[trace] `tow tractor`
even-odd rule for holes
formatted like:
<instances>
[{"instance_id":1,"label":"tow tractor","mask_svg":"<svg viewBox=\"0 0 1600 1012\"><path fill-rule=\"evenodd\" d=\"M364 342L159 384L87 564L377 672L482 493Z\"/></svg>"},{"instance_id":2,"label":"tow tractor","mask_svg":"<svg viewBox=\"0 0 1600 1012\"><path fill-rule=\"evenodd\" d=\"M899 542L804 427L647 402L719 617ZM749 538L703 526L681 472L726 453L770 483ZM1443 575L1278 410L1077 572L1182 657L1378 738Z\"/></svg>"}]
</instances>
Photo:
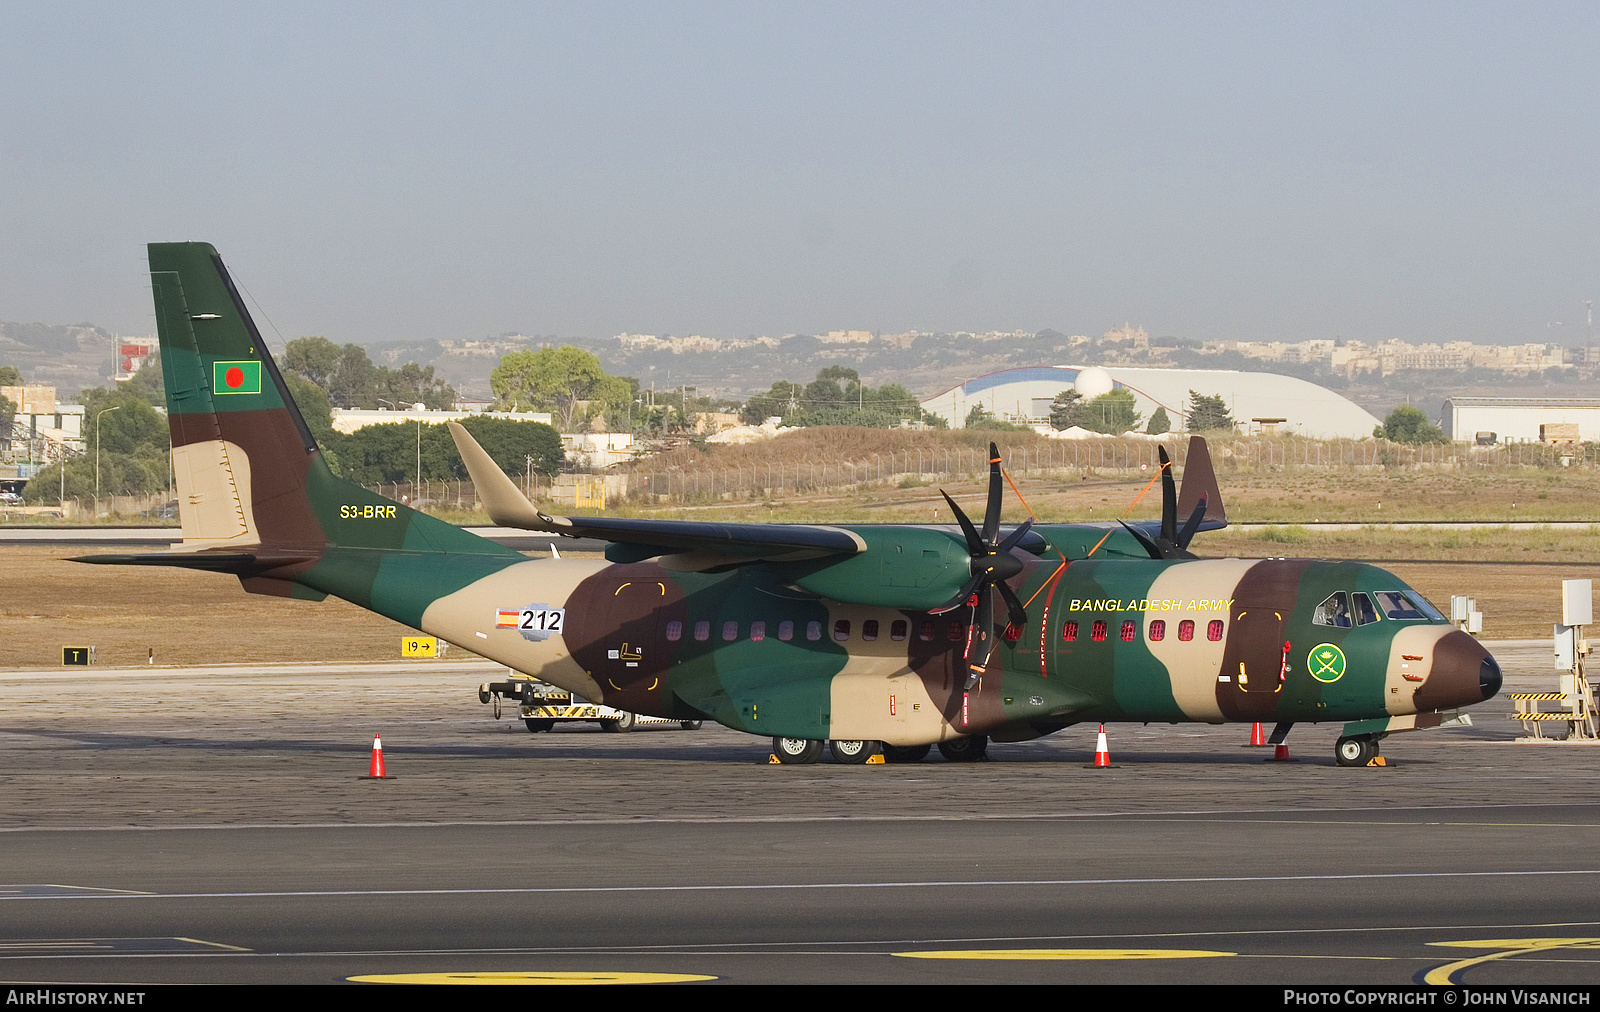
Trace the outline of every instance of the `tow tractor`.
<instances>
[{"instance_id":1,"label":"tow tractor","mask_svg":"<svg viewBox=\"0 0 1600 1012\"><path fill-rule=\"evenodd\" d=\"M511 672L506 681L481 683L478 695L481 704L492 704L494 720L502 717L502 699L515 701L529 733L551 731L557 722L596 722L606 732L628 732L640 727L676 725L686 730L697 730L703 725L699 720L682 721L641 715L591 702L564 689L541 680Z\"/></svg>"}]
</instances>

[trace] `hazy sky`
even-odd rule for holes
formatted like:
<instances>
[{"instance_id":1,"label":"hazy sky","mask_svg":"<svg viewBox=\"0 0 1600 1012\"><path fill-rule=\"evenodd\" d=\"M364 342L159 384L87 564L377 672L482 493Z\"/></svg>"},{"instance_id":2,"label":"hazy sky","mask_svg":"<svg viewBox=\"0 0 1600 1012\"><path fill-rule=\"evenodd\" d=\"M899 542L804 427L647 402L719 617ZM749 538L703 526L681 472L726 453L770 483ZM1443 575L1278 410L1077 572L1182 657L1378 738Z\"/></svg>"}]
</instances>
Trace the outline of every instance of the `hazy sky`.
<instances>
[{"instance_id":1,"label":"hazy sky","mask_svg":"<svg viewBox=\"0 0 1600 1012\"><path fill-rule=\"evenodd\" d=\"M831 4L812 3L304 4L3 2L0 19L0 320L95 323L130 334L154 331L143 244L180 238L211 241L285 339L316 332L338 341L481 337L506 331L602 337L623 331L727 337L794 332L1049 328L1094 334L1123 321L1192 339L1582 340L1584 299L1600 297L1600 4L1351 3Z\"/></svg>"}]
</instances>

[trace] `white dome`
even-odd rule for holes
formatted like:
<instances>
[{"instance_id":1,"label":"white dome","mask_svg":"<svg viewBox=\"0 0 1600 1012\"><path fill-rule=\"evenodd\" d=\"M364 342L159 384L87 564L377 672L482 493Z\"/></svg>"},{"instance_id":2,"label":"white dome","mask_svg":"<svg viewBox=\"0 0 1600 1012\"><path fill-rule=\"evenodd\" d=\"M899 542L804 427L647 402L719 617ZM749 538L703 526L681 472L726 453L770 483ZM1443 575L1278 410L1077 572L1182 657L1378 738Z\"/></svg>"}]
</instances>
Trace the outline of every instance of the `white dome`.
<instances>
[{"instance_id":1,"label":"white dome","mask_svg":"<svg viewBox=\"0 0 1600 1012\"><path fill-rule=\"evenodd\" d=\"M1105 369L1100 367L1088 367L1079 372L1073 385L1074 389L1083 399L1088 400L1111 392L1114 388L1113 376Z\"/></svg>"}]
</instances>

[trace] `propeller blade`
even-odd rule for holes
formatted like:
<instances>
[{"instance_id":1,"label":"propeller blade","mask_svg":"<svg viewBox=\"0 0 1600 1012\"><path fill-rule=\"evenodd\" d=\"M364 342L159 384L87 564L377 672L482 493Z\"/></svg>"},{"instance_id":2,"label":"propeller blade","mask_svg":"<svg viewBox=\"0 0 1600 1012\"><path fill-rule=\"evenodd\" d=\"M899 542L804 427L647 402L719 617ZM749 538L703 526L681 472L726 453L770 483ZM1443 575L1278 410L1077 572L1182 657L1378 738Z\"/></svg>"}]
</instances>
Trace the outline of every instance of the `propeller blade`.
<instances>
[{"instance_id":1,"label":"propeller blade","mask_svg":"<svg viewBox=\"0 0 1600 1012\"><path fill-rule=\"evenodd\" d=\"M990 448L988 496L983 524L983 543L986 549L995 546L1002 506L1003 479L997 445L991 441Z\"/></svg>"},{"instance_id":2,"label":"propeller blade","mask_svg":"<svg viewBox=\"0 0 1600 1012\"><path fill-rule=\"evenodd\" d=\"M997 548L995 552L1003 554L1010 552L1025 536L1033 524L1031 517L1013 531Z\"/></svg>"},{"instance_id":3,"label":"propeller blade","mask_svg":"<svg viewBox=\"0 0 1600 1012\"><path fill-rule=\"evenodd\" d=\"M929 614L945 614L967 604L987 577L987 571L980 570L972 576L966 585L950 600L936 608L930 609Z\"/></svg>"},{"instance_id":4,"label":"propeller blade","mask_svg":"<svg viewBox=\"0 0 1600 1012\"><path fill-rule=\"evenodd\" d=\"M1171 542L1176 540L1177 532L1177 493L1170 460L1164 446L1158 446L1158 450L1161 467L1162 497L1162 517L1160 533L1164 540Z\"/></svg>"},{"instance_id":5,"label":"propeller blade","mask_svg":"<svg viewBox=\"0 0 1600 1012\"><path fill-rule=\"evenodd\" d=\"M1151 558L1157 560L1163 559L1166 555L1161 543L1150 538L1140 530L1131 526L1119 519L1118 521L1121 526L1136 538L1145 549Z\"/></svg>"},{"instance_id":6,"label":"propeller blade","mask_svg":"<svg viewBox=\"0 0 1600 1012\"><path fill-rule=\"evenodd\" d=\"M969 635L968 658L969 669L964 688L970 690L986 670L993 650L994 637L993 620L993 596L986 585L979 589L974 617Z\"/></svg>"},{"instance_id":7,"label":"propeller blade","mask_svg":"<svg viewBox=\"0 0 1600 1012\"><path fill-rule=\"evenodd\" d=\"M1008 608L1008 621L1009 625L1019 630L1026 624L1027 616L1025 609L1022 603L1008 585L1002 582L995 584L995 588L999 591Z\"/></svg>"},{"instance_id":8,"label":"propeller blade","mask_svg":"<svg viewBox=\"0 0 1600 1012\"><path fill-rule=\"evenodd\" d=\"M1186 550L1204 518L1207 508L1207 498L1202 495L1197 505L1183 527L1174 540L1178 548Z\"/></svg>"},{"instance_id":9,"label":"propeller blade","mask_svg":"<svg viewBox=\"0 0 1600 1012\"><path fill-rule=\"evenodd\" d=\"M945 499L962 530L966 537L969 553L975 558L987 553L987 545L983 542L974 526L965 513L948 494L941 490L941 494Z\"/></svg>"}]
</instances>

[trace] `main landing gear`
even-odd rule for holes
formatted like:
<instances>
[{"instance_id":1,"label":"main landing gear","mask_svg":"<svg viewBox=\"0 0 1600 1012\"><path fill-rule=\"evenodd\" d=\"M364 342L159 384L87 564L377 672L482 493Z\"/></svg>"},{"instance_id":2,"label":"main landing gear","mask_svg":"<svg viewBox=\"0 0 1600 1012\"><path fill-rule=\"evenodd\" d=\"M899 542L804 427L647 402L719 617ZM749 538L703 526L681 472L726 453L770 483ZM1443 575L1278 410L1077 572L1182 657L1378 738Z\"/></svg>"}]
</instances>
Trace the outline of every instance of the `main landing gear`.
<instances>
[{"instance_id":1,"label":"main landing gear","mask_svg":"<svg viewBox=\"0 0 1600 1012\"><path fill-rule=\"evenodd\" d=\"M1368 765L1379 753L1379 737L1374 735L1358 735L1338 738L1335 749L1336 761L1339 766L1351 767Z\"/></svg>"},{"instance_id":2,"label":"main landing gear","mask_svg":"<svg viewBox=\"0 0 1600 1012\"><path fill-rule=\"evenodd\" d=\"M844 764L866 764L873 756L881 754L887 763L913 763L922 761L931 751L931 745L894 746L878 741L850 740L834 740L826 743L834 762ZM772 741L772 753L782 764L811 764L820 761L825 743L821 740L775 737ZM989 739L981 734L940 743L938 747L942 756L949 762L970 762L985 759Z\"/></svg>"}]
</instances>

